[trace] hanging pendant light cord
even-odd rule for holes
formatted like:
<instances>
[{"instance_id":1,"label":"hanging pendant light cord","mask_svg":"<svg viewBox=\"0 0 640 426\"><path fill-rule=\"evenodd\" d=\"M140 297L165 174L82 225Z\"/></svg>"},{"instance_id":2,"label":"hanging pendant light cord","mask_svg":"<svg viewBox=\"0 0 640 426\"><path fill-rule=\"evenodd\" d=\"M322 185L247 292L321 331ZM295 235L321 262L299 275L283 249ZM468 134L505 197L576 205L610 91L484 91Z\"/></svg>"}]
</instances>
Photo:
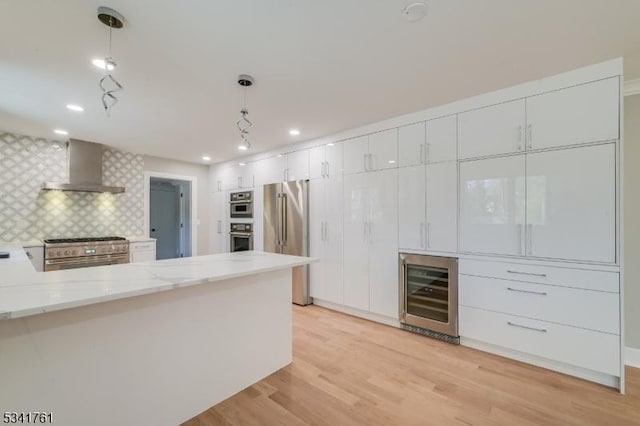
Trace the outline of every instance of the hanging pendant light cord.
<instances>
[{"instance_id":1,"label":"hanging pendant light cord","mask_svg":"<svg viewBox=\"0 0 640 426\"><path fill-rule=\"evenodd\" d=\"M101 98L104 109L108 117L110 117L110 113L113 106L118 102L118 98L114 94L114 93L123 89L123 86L111 75L111 71L115 68L115 62L112 57L112 40L113 18L110 18L109 23L109 55L105 60L105 74L99 83L101 89L103 93ZM112 87L106 88L105 84L106 84Z\"/></svg>"}]
</instances>

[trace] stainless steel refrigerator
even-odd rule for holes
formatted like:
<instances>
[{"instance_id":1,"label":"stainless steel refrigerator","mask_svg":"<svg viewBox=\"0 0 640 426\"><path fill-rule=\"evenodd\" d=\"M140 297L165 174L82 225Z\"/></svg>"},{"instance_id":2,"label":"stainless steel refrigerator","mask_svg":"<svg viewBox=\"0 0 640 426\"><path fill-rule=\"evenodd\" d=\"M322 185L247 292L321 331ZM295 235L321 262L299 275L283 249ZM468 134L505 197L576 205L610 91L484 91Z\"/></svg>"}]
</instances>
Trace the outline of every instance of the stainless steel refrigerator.
<instances>
[{"instance_id":1,"label":"stainless steel refrigerator","mask_svg":"<svg viewBox=\"0 0 640 426\"><path fill-rule=\"evenodd\" d=\"M264 185L264 251L283 254L302 256L308 256L308 192L309 182L304 180L286 182ZM306 305L312 303L309 294L309 275L308 266L293 267L292 276L292 302L299 305Z\"/></svg>"}]
</instances>

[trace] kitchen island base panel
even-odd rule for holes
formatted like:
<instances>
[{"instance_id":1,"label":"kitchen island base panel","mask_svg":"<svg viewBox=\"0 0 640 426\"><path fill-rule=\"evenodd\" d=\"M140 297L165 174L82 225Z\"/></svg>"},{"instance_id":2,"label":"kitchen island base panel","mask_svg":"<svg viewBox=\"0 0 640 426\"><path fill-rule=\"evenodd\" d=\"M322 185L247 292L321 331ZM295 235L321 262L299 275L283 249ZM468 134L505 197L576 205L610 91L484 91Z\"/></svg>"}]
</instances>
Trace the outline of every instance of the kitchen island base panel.
<instances>
[{"instance_id":1,"label":"kitchen island base panel","mask_svg":"<svg viewBox=\"0 0 640 426\"><path fill-rule=\"evenodd\" d=\"M177 425L292 362L291 269L286 269L231 279L207 285L200 285L0 322L0 373L4 384L0 389L0 411L51 411L55 424L74 425Z\"/></svg>"}]
</instances>

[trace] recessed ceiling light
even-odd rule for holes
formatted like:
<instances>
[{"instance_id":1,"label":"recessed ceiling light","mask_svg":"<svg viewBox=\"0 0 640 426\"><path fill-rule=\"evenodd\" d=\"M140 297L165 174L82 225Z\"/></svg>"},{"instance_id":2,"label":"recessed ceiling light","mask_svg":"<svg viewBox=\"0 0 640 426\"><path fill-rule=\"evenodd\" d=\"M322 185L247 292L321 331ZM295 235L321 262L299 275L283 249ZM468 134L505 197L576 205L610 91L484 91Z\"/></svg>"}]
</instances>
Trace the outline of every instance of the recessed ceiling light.
<instances>
[{"instance_id":1,"label":"recessed ceiling light","mask_svg":"<svg viewBox=\"0 0 640 426\"><path fill-rule=\"evenodd\" d=\"M388 162L389 164L393 164L397 161L393 160L389 160Z\"/></svg>"},{"instance_id":2,"label":"recessed ceiling light","mask_svg":"<svg viewBox=\"0 0 640 426\"><path fill-rule=\"evenodd\" d=\"M300 135L300 131L297 129L291 129L290 131L289 129L289 134L293 136L297 136Z\"/></svg>"},{"instance_id":3,"label":"recessed ceiling light","mask_svg":"<svg viewBox=\"0 0 640 426\"><path fill-rule=\"evenodd\" d=\"M83 112L84 110L85 109L81 106L73 104L67 104L66 107L68 109L75 112Z\"/></svg>"},{"instance_id":4,"label":"recessed ceiling light","mask_svg":"<svg viewBox=\"0 0 640 426\"><path fill-rule=\"evenodd\" d=\"M237 146L238 150L244 151L248 150L248 146L244 145L246 144L242 144Z\"/></svg>"},{"instance_id":5,"label":"recessed ceiling light","mask_svg":"<svg viewBox=\"0 0 640 426\"><path fill-rule=\"evenodd\" d=\"M206 161L210 161L211 159L211 157L209 156L204 156L203 155L202 160Z\"/></svg>"},{"instance_id":6,"label":"recessed ceiling light","mask_svg":"<svg viewBox=\"0 0 640 426\"><path fill-rule=\"evenodd\" d=\"M244 166L247 164L243 162L241 162L240 161L239 166Z\"/></svg>"},{"instance_id":7,"label":"recessed ceiling light","mask_svg":"<svg viewBox=\"0 0 640 426\"><path fill-rule=\"evenodd\" d=\"M278 154L277 157L280 158L284 155L282 154Z\"/></svg>"},{"instance_id":8,"label":"recessed ceiling light","mask_svg":"<svg viewBox=\"0 0 640 426\"><path fill-rule=\"evenodd\" d=\"M112 71L115 67L114 63L109 63L109 65L106 65L106 63L104 59L92 59L92 64L98 68L104 70L108 68L109 71Z\"/></svg>"},{"instance_id":9,"label":"recessed ceiling light","mask_svg":"<svg viewBox=\"0 0 640 426\"><path fill-rule=\"evenodd\" d=\"M61 129L55 129L54 132L55 133L59 135L67 135L69 134L68 131Z\"/></svg>"},{"instance_id":10,"label":"recessed ceiling light","mask_svg":"<svg viewBox=\"0 0 640 426\"><path fill-rule=\"evenodd\" d=\"M328 143L327 146L333 146L336 144L332 143Z\"/></svg>"}]
</instances>

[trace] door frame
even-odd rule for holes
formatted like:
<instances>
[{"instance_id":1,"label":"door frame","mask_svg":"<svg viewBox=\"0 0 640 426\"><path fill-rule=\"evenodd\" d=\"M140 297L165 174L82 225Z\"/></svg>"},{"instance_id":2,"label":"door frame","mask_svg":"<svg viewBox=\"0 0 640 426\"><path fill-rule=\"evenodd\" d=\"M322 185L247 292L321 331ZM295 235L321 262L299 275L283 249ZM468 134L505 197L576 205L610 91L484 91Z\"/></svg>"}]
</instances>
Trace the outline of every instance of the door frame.
<instances>
[{"instance_id":1,"label":"door frame","mask_svg":"<svg viewBox=\"0 0 640 426\"><path fill-rule=\"evenodd\" d=\"M190 213L191 229L191 256L195 257L198 253L197 229L199 224L197 220L197 177L193 176L180 175L169 173L150 171L144 171L144 233L145 237L150 237L150 188L151 178L155 178L177 180L185 181L189 182L191 187L190 205L191 215Z\"/></svg>"}]
</instances>

